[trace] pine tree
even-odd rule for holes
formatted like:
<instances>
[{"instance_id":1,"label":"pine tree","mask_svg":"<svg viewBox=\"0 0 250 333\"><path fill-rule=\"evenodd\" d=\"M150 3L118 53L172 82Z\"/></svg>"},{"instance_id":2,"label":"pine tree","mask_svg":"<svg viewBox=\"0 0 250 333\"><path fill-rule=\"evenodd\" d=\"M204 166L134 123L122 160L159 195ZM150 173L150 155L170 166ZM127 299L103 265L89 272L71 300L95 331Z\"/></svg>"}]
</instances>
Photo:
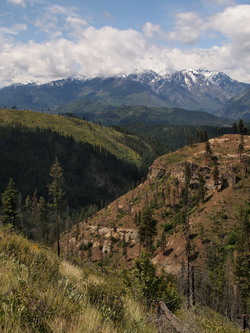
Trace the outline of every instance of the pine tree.
<instances>
[{"instance_id":1,"label":"pine tree","mask_svg":"<svg viewBox=\"0 0 250 333\"><path fill-rule=\"evenodd\" d=\"M199 179L198 192L198 203L204 203L206 190L205 187L205 181L201 173L201 171L198 175Z\"/></svg>"},{"instance_id":2,"label":"pine tree","mask_svg":"<svg viewBox=\"0 0 250 333\"><path fill-rule=\"evenodd\" d=\"M238 131L238 127L237 123L234 122L232 126L233 132L233 133L237 133Z\"/></svg>"},{"instance_id":3,"label":"pine tree","mask_svg":"<svg viewBox=\"0 0 250 333\"><path fill-rule=\"evenodd\" d=\"M218 166L219 165L215 164L213 172L213 176L214 184L216 190L218 193L219 185L219 171Z\"/></svg>"},{"instance_id":4,"label":"pine tree","mask_svg":"<svg viewBox=\"0 0 250 333\"><path fill-rule=\"evenodd\" d=\"M36 208L37 216L36 220L37 222L37 239L46 243L48 239L48 213L47 204L44 198L44 197L41 196L38 201L37 204L37 210Z\"/></svg>"},{"instance_id":5,"label":"pine tree","mask_svg":"<svg viewBox=\"0 0 250 333\"><path fill-rule=\"evenodd\" d=\"M3 205L2 212L2 219L4 224L10 224L15 225L16 219L18 215L18 191L19 190L15 189L15 184L12 178L10 178L9 182L6 188L6 189L2 195L2 207Z\"/></svg>"},{"instance_id":6,"label":"pine tree","mask_svg":"<svg viewBox=\"0 0 250 333\"><path fill-rule=\"evenodd\" d=\"M239 285L241 297L242 307L243 312L247 311L247 306L248 300L250 293L250 271L249 267L250 259L250 215L248 206L245 209L241 207L239 216L238 227L238 231L236 243L236 256L234 268L236 278Z\"/></svg>"},{"instance_id":7,"label":"pine tree","mask_svg":"<svg viewBox=\"0 0 250 333\"><path fill-rule=\"evenodd\" d=\"M48 185L48 189L50 197L52 202L51 205L54 211L54 214L56 226L57 250L58 257L60 254L60 244L59 240L60 234L60 213L63 207L64 201L65 193L63 189L64 182L63 171L61 167L57 157L56 158L50 169L50 174L49 174L52 179L52 182Z\"/></svg>"},{"instance_id":8,"label":"pine tree","mask_svg":"<svg viewBox=\"0 0 250 333\"><path fill-rule=\"evenodd\" d=\"M244 124L242 120L241 119L238 123L238 131L240 134L244 134Z\"/></svg>"},{"instance_id":9,"label":"pine tree","mask_svg":"<svg viewBox=\"0 0 250 333\"><path fill-rule=\"evenodd\" d=\"M153 213L151 208L150 207L146 207L142 210L141 215L141 219L139 227L139 234L140 240L144 243L147 250L151 251L152 249L154 237L156 234L156 226L157 222L153 217Z\"/></svg>"}]
</instances>

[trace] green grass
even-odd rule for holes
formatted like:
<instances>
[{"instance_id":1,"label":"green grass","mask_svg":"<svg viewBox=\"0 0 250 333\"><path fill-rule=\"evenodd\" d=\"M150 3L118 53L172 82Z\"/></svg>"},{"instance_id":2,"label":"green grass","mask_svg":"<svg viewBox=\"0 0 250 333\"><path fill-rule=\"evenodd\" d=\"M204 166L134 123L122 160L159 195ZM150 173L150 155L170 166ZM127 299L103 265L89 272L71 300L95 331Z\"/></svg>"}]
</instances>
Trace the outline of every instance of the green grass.
<instances>
[{"instance_id":1,"label":"green grass","mask_svg":"<svg viewBox=\"0 0 250 333\"><path fill-rule=\"evenodd\" d=\"M111 277L105 277L88 266L83 269L63 260L59 260L51 251L29 241L18 235L7 232L0 232L0 326L1 333L53 333L82 333L92 332L115 333L130 332L136 333L144 332L152 333L157 331L155 326L147 322L147 314L144 307L130 297L118 279Z\"/></svg>"},{"instance_id":2,"label":"green grass","mask_svg":"<svg viewBox=\"0 0 250 333\"><path fill-rule=\"evenodd\" d=\"M7 231L0 231L0 329L1 333L92 333L96 332L105 333L154 333L158 332L156 313L149 309L132 297L133 291L125 285L121 276L111 272L107 275L89 265L83 263L81 267L57 257L52 251L25 239L21 236ZM198 306L188 310L182 309L177 312L178 317L197 333L241 333L239 329L223 317L208 308ZM164 332L170 333L169 324L163 321Z\"/></svg>"},{"instance_id":3,"label":"green grass","mask_svg":"<svg viewBox=\"0 0 250 333\"><path fill-rule=\"evenodd\" d=\"M19 123L28 127L33 128L37 127L42 128L49 128L61 134L73 137L76 141L87 142L93 145L99 146L104 148L119 158L130 162L140 166L142 161L141 156L134 150L122 143L123 139L128 136L113 129L104 127L79 119L51 114L47 114L30 111L9 110L5 109L0 109L0 122L7 124Z\"/></svg>"}]
</instances>

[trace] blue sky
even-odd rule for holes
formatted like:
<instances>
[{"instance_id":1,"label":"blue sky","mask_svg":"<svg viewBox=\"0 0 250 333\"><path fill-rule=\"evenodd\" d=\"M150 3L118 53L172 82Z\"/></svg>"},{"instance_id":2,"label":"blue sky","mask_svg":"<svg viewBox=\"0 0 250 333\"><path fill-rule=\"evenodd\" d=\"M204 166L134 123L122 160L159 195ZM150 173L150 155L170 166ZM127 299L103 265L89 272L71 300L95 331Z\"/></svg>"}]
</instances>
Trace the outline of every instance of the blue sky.
<instances>
[{"instance_id":1,"label":"blue sky","mask_svg":"<svg viewBox=\"0 0 250 333\"><path fill-rule=\"evenodd\" d=\"M235 79L250 83L250 0L157 0L153 1L139 0L36 0L0 0L0 86L18 82L34 81L45 82L79 74L89 77L122 74L151 69L160 73L171 72L187 68L215 70L223 71Z\"/></svg>"}]
</instances>

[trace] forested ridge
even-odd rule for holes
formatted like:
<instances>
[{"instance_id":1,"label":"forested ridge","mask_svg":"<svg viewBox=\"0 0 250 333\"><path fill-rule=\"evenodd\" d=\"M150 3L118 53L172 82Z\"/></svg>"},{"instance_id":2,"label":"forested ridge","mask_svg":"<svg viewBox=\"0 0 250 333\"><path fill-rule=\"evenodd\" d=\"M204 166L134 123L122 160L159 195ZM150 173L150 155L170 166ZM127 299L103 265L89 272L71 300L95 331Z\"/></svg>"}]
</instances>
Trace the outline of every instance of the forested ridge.
<instances>
[{"instance_id":1,"label":"forested ridge","mask_svg":"<svg viewBox=\"0 0 250 333\"><path fill-rule=\"evenodd\" d=\"M51 129L29 128L19 124L0 125L0 149L1 153L0 166L0 193L4 192L12 178L13 182L12 186L16 192L14 201L16 201L15 227L20 230L25 230L25 234L33 239L36 233L36 239L43 241L48 235L38 235L35 225L41 223L48 224L45 229L49 229L49 213L50 209L48 187L51 178L49 174L52 165L57 157L63 172L64 179L63 188L65 192L64 215L66 214L66 206L71 217L70 224L74 223L85 216L91 214L125 192L136 184L143 177L143 172L135 165L119 159L102 147L75 141L73 137L61 135ZM41 213L40 222L33 219ZM63 229L67 226L65 218L62 223ZM50 242L54 239L51 234Z\"/></svg>"}]
</instances>

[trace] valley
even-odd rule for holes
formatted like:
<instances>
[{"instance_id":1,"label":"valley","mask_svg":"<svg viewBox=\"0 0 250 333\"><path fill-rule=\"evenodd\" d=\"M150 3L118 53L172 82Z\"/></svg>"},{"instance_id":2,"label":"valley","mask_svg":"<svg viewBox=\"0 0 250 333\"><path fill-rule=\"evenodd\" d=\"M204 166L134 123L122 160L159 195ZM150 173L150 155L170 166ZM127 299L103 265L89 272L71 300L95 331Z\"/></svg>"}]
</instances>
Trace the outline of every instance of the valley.
<instances>
[{"instance_id":1,"label":"valley","mask_svg":"<svg viewBox=\"0 0 250 333\"><path fill-rule=\"evenodd\" d=\"M101 332L177 332L175 321L164 315L157 317L156 306L162 299L170 310L179 317L181 327L188 327L189 332L222 332L239 333L242 322L238 319L249 310L249 207L250 139L247 118L248 100L244 90L247 85L236 82L221 73L188 70L169 76L162 77L153 72L102 79L73 78L42 85L31 84L6 87L0 90L0 101L12 104L12 108L3 107L0 111L0 139L1 159L0 163L1 223L0 244L4 271L1 287L3 307L0 307L0 323L7 333L21 329L23 321L28 332L58 332L57 322L63 317L62 329L74 333L81 332L80 326L92 333L99 327ZM218 90L227 92L215 106L223 108L238 101L245 107L234 113L217 112L210 102L203 100L207 108L192 99L183 101L184 108L180 108L183 96L175 89L179 99L165 100L162 91L169 84L185 82L185 89L195 95L198 88L190 85L201 81L206 84L205 95L217 86L212 98L218 100ZM54 296L61 285L63 292L52 302L50 293L41 280L42 275ZM59 309L63 299L68 303L63 314ZM9 271L17 277L12 281L4 278ZM15 324L6 317L9 310L12 314ZM55 266L41 271L41 262L50 267ZM73 310L76 314L72 323L70 318ZM26 292L22 292L22 285L29 286ZM129 312L130 306L136 313L136 317ZM245 114L244 122L237 117ZM35 110L23 110L18 106ZM91 314L87 319L85 312Z\"/></svg>"}]
</instances>

